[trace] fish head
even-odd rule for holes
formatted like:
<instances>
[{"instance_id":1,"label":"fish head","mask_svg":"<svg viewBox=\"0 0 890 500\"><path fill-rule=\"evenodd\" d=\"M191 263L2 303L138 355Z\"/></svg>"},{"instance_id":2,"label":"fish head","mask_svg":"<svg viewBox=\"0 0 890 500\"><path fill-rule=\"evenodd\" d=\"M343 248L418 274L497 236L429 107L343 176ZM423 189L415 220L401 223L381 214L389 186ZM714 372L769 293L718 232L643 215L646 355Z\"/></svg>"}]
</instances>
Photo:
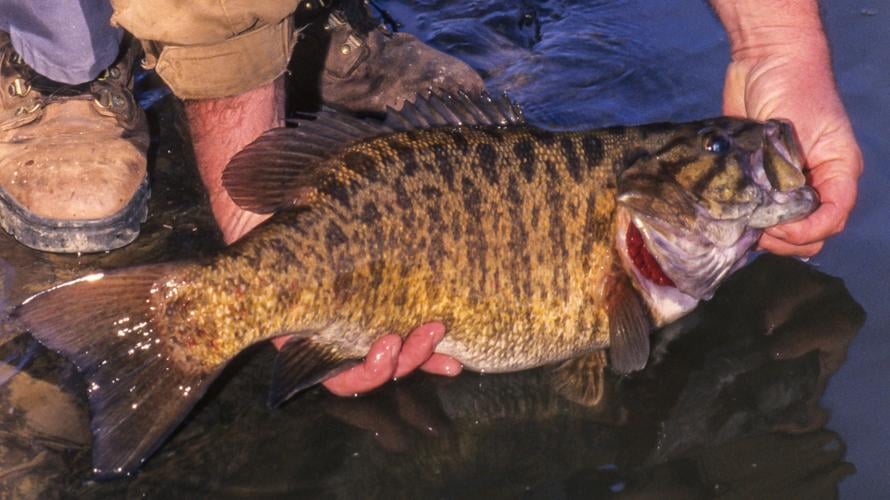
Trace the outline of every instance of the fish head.
<instances>
[{"instance_id":1,"label":"fish head","mask_svg":"<svg viewBox=\"0 0 890 500\"><path fill-rule=\"evenodd\" d=\"M618 176L618 245L625 267L629 268L649 301L662 303L664 323L689 311L699 300L710 298L720 282L741 265L763 231L775 225L800 219L812 213L818 206L818 195L806 183L800 146L791 123L783 120L759 121L723 117L674 125L663 124L640 127L641 147L626 155Z\"/></svg>"}]
</instances>

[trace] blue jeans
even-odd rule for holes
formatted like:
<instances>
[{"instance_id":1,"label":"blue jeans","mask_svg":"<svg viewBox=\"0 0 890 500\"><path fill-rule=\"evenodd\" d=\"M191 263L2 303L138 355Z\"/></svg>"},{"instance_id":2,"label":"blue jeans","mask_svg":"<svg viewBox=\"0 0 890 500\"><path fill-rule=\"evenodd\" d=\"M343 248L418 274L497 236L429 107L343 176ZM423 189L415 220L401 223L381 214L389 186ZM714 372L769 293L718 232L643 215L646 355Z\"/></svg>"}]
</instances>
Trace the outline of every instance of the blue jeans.
<instances>
[{"instance_id":1,"label":"blue jeans","mask_svg":"<svg viewBox=\"0 0 890 500\"><path fill-rule=\"evenodd\" d=\"M91 81L104 69L111 65L117 58L123 31L110 25L112 8L108 0L0 0L0 31L8 32L15 49L27 64L43 76L62 83L77 84Z\"/></svg>"}]
</instances>

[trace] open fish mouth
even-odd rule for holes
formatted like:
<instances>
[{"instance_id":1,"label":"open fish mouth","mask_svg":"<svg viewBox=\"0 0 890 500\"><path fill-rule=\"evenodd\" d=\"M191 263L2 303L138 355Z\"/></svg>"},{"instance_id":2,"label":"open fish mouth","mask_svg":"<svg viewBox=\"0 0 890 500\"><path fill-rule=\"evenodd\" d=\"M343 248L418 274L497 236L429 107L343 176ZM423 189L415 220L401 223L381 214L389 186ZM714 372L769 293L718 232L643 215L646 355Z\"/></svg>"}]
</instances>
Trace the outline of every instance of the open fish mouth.
<instances>
[{"instance_id":1,"label":"open fish mouth","mask_svg":"<svg viewBox=\"0 0 890 500\"><path fill-rule=\"evenodd\" d=\"M754 169L753 175L755 183L762 189L766 196L764 202L755 209L748 222L749 228L764 229L779 224L801 219L814 211L819 203L818 195L812 188L806 185L806 179L803 171L802 150L792 124L786 120L773 119L764 123L764 146L757 154L761 158L754 158L751 164L761 166Z\"/></svg>"}]
</instances>

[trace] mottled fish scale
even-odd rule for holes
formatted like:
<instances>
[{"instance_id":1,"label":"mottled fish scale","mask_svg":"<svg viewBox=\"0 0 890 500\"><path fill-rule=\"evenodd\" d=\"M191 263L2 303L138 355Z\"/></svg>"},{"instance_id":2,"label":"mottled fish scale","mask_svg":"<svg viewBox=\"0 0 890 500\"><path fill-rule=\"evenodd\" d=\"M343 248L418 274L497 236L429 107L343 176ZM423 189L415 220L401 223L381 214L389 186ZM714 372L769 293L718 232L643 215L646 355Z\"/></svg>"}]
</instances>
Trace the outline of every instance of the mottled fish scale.
<instances>
[{"instance_id":1,"label":"mottled fish scale","mask_svg":"<svg viewBox=\"0 0 890 500\"><path fill-rule=\"evenodd\" d=\"M470 127L402 133L353 145L329 160L329 176L318 192L306 194L311 210L282 214L244 243L235 247L219 266L198 269L177 292L190 305L203 293L210 296L198 306L181 307L183 313L211 322L198 330L217 332L196 356L210 367L250 344L275 334L312 331L360 357L376 334L407 331L413 325L435 319L445 322L450 332L439 351L456 356L470 367L493 371L516 369L566 357L570 352L607 345L608 321L602 309L590 306L601 302L605 278L614 270L610 236L614 206L614 168L602 162L591 164L587 157L610 142L580 133L563 134L560 140L521 127ZM530 177L512 175L518 163L528 164L533 173ZM189 329L182 329L178 345L191 345ZM278 231L277 225L296 227L297 231ZM333 195L346 186L346 196Z\"/></svg>"}]
</instances>

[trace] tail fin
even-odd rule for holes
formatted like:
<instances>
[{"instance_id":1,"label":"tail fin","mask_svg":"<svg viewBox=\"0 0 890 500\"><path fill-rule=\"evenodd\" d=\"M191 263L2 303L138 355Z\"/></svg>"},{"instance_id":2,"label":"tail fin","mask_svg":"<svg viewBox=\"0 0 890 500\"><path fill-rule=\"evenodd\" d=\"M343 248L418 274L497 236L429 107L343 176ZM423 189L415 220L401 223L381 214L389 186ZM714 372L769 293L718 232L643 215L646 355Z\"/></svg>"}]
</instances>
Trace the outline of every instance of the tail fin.
<instances>
[{"instance_id":1,"label":"tail fin","mask_svg":"<svg viewBox=\"0 0 890 500\"><path fill-rule=\"evenodd\" d=\"M155 318L157 299L151 295L159 290L156 285L176 277L185 268L181 265L164 264L139 267L102 274L93 274L57 286L28 299L13 312L39 341L74 362L87 380L91 417L94 473L100 477L112 477L132 472L153 453L185 417L223 367L210 370L191 369L172 359L165 335Z\"/></svg>"}]
</instances>

